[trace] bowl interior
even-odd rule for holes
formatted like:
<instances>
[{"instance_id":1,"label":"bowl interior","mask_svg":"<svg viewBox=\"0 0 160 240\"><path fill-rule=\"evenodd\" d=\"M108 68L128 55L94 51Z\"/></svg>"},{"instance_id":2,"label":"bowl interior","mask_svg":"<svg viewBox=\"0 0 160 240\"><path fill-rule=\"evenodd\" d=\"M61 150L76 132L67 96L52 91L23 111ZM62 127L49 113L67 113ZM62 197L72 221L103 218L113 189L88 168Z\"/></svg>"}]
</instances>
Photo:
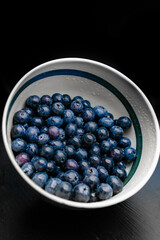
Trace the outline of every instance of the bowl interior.
<instances>
[{"instance_id":1,"label":"bowl interior","mask_svg":"<svg viewBox=\"0 0 160 240\"><path fill-rule=\"evenodd\" d=\"M144 95L137 86L121 73L105 65L92 61L81 59L61 59L63 60L52 61L35 68L23 77L13 90L6 106L5 121L7 149L10 155L10 159L20 174L32 187L43 195L52 200L72 207L87 208L108 206L124 200L136 193L147 181L155 169L158 159L157 147L158 143L158 123L152 107ZM90 101L92 106L99 105L105 106L107 110L113 114L115 119L121 116L129 116L133 123L132 127L125 132L124 136L129 137L131 140L133 147L137 149L138 156L135 162L127 166L128 177L125 181L123 191L117 195L108 200L95 203L78 203L59 198L47 193L28 178L17 165L11 150L11 142L10 133L12 125L13 114L24 107L25 101L30 95L36 95L41 96L45 94L51 95L56 92L66 93L73 97L79 95Z\"/></svg>"}]
</instances>

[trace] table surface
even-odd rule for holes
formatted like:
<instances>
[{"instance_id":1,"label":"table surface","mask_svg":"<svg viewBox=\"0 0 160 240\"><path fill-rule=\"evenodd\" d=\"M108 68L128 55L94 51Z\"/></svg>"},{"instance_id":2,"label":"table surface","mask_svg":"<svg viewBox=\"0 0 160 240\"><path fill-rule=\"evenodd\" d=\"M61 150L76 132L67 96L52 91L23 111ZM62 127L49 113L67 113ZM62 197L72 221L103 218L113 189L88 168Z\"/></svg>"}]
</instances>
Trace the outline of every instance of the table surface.
<instances>
[{"instance_id":1,"label":"table surface","mask_svg":"<svg viewBox=\"0 0 160 240\"><path fill-rule=\"evenodd\" d=\"M1 57L4 63L1 69L1 101L0 110L1 116L7 98L10 92L19 79L27 72L34 67L46 61L62 57L82 57L100 61L113 67L122 72L130 78L139 86L149 99L160 122L160 99L158 83L159 73L159 60L160 50L159 45L160 39L159 30L159 5L143 3L127 5L127 8L120 7L120 3L116 8L110 8L106 13L106 9L99 5L94 5L89 18L88 15L89 12L82 7L83 13L83 19L80 13L64 13L65 20L62 25L53 24L54 20L58 19L49 13L45 23L41 15L37 21L33 12L28 15L23 15L20 11L18 17L23 22L19 26L19 20L14 19L5 27L1 47L5 49L4 53ZM124 240L160 240L160 163L158 163L156 170L146 185L136 194L127 200L117 205L97 210L85 211L72 211L53 206L39 197L29 190L16 172L11 164L4 148L2 137L0 131L0 240L11 240L24 239L22 240L43 239L76 239L115 240L119 239ZM14 28L14 32L10 33ZM99 14L97 18L97 11Z\"/></svg>"}]
</instances>

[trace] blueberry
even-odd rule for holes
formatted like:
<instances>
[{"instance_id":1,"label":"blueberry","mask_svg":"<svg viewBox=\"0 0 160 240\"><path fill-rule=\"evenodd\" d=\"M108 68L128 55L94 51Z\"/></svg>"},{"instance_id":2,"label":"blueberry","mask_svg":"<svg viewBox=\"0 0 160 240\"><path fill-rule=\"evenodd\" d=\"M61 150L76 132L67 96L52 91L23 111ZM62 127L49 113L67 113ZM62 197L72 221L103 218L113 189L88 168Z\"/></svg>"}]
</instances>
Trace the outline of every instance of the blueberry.
<instances>
[{"instance_id":1,"label":"blueberry","mask_svg":"<svg viewBox=\"0 0 160 240\"><path fill-rule=\"evenodd\" d=\"M78 114L79 112L80 114L83 110L83 106L82 102L76 101L78 100L73 100L71 103L70 108L73 112Z\"/></svg>"},{"instance_id":2,"label":"blueberry","mask_svg":"<svg viewBox=\"0 0 160 240\"><path fill-rule=\"evenodd\" d=\"M32 178L33 181L38 185L43 188L45 185L48 179L48 174L45 172L38 172L34 174Z\"/></svg>"},{"instance_id":3,"label":"blueberry","mask_svg":"<svg viewBox=\"0 0 160 240\"><path fill-rule=\"evenodd\" d=\"M45 186L45 190L50 193L55 195L55 193L60 184L61 184L62 180L58 178L50 178L47 182Z\"/></svg>"},{"instance_id":4,"label":"blueberry","mask_svg":"<svg viewBox=\"0 0 160 240\"><path fill-rule=\"evenodd\" d=\"M36 140L37 144L40 146L47 144L50 140L50 139L49 135L45 133L40 133L42 134L39 134Z\"/></svg>"},{"instance_id":5,"label":"blueberry","mask_svg":"<svg viewBox=\"0 0 160 240\"><path fill-rule=\"evenodd\" d=\"M43 126L40 130L40 133L43 133L48 134L48 127L47 126Z\"/></svg>"},{"instance_id":6,"label":"blueberry","mask_svg":"<svg viewBox=\"0 0 160 240\"><path fill-rule=\"evenodd\" d=\"M85 108L82 114L82 116L85 122L92 121L95 119L95 114L94 110L90 107L91 108Z\"/></svg>"},{"instance_id":7,"label":"blueberry","mask_svg":"<svg viewBox=\"0 0 160 240\"><path fill-rule=\"evenodd\" d=\"M115 165L115 164L112 158L108 157L102 157L102 165L106 168L109 173L112 172L113 168Z\"/></svg>"},{"instance_id":8,"label":"blueberry","mask_svg":"<svg viewBox=\"0 0 160 240\"><path fill-rule=\"evenodd\" d=\"M112 159L116 162L121 161L121 160L123 156L123 155L122 151L120 147L114 147L116 148L112 148L110 151L110 155Z\"/></svg>"},{"instance_id":9,"label":"blueberry","mask_svg":"<svg viewBox=\"0 0 160 240\"><path fill-rule=\"evenodd\" d=\"M62 99L62 103L63 103L65 107L70 107L71 101L71 97L67 94L63 94Z\"/></svg>"},{"instance_id":10,"label":"blueberry","mask_svg":"<svg viewBox=\"0 0 160 240\"><path fill-rule=\"evenodd\" d=\"M53 101L51 97L48 95L43 95L41 98L41 104L45 104L49 106L51 106Z\"/></svg>"},{"instance_id":11,"label":"blueberry","mask_svg":"<svg viewBox=\"0 0 160 240\"><path fill-rule=\"evenodd\" d=\"M79 166L79 171L82 173L87 169L91 166L90 165L88 161L83 159L78 162Z\"/></svg>"},{"instance_id":12,"label":"blueberry","mask_svg":"<svg viewBox=\"0 0 160 240\"><path fill-rule=\"evenodd\" d=\"M110 148L117 147L117 141L115 139L109 138L106 140L110 142Z\"/></svg>"},{"instance_id":13,"label":"blueberry","mask_svg":"<svg viewBox=\"0 0 160 240\"><path fill-rule=\"evenodd\" d=\"M40 97L36 95L32 95L34 96L29 96L31 97L27 98L26 103L27 106L33 109L36 109L40 103Z\"/></svg>"},{"instance_id":14,"label":"blueberry","mask_svg":"<svg viewBox=\"0 0 160 240\"><path fill-rule=\"evenodd\" d=\"M78 116L74 118L74 122L77 126L78 128L82 128L84 125L84 121L82 117L78 117Z\"/></svg>"},{"instance_id":15,"label":"blueberry","mask_svg":"<svg viewBox=\"0 0 160 240\"><path fill-rule=\"evenodd\" d=\"M76 160L72 159L67 159L67 161L65 163L65 169L67 170L71 170L78 171L79 167L79 166Z\"/></svg>"},{"instance_id":16,"label":"blueberry","mask_svg":"<svg viewBox=\"0 0 160 240\"><path fill-rule=\"evenodd\" d=\"M113 168L113 174L117 176L122 180L120 181L124 181L126 179L127 175L127 174L124 168L120 168L117 166Z\"/></svg>"},{"instance_id":17,"label":"blueberry","mask_svg":"<svg viewBox=\"0 0 160 240\"><path fill-rule=\"evenodd\" d=\"M24 110L19 110L21 111L17 111L14 115L13 120L16 125L16 123L23 124L28 123L30 119L30 115Z\"/></svg>"},{"instance_id":18,"label":"blueberry","mask_svg":"<svg viewBox=\"0 0 160 240\"><path fill-rule=\"evenodd\" d=\"M82 103L84 108L91 107L91 103L87 100L83 100Z\"/></svg>"},{"instance_id":19,"label":"blueberry","mask_svg":"<svg viewBox=\"0 0 160 240\"><path fill-rule=\"evenodd\" d=\"M18 138L12 141L12 150L17 153L24 152L26 149L27 144L25 140L21 138Z\"/></svg>"},{"instance_id":20,"label":"blueberry","mask_svg":"<svg viewBox=\"0 0 160 240\"><path fill-rule=\"evenodd\" d=\"M78 148L75 152L75 156L78 161L82 160L83 159L87 159L88 155L87 151L86 150L82 148Z\"/></svg>"},{"instance_id":21,"label":"blueberry","mask_svg":"<svg viewBox=\"0 0 160 240\"><path fill-rule=\"evenodd\" d=\"M111 126L110 133L111 138L112 138L116 140L120 140L122 137L124 132L122 128L119 126L113 126L112 128Z\"/></svg>"},{"instance_id":22,"label":"blueberry","mask_svg":"<svg viewBox=\"0 0 160 240\"><path fill-rule=\"evenodd\" d=\"M109 131L104 127L99 127L96 132L97 136L97 137L100 141L108 139L109 135Z\"/></svg>"},{"instance_id":23,"label":"blueberry","mask_svg":"<svg viewBox=\"0 0 160 240\"><path fill-rule=\"evenodd\" d=\"M74 158L75 154L75 147L72 145L66 145L65 148L64 148L68 158Z\"/></svg>"},{"instance_id":24,"label":"blueberry","mask_svg":"<svg viewBox=\"0 0 160 240\"><path fill-rule=\"evenodd\" d=\"M111 144L109 140L103 140L100 145L101 149L101 152L104 153L108 153L111 147Z\"/></svg>"},{"instance_id":25,"label":"blueberry","mask_svg":"<svg viewBox=\"0 0 160 240\"><path fill-rule=\"evenodd\" d=\"M26 108L21 109L25 111L29 114L30 118L31 117L35 116L33 115L35 114L33 109L28 107L24 107Z\"/></svg>"},{"instance_id":26,"label":"blueberry","mask_svg":"<svg viewBox=\"0 0 160 240\"><path fill-rule=\"evenodd\" d=\"M93 121L90 121L86 123L84 127L85 131L88 132L95 133L97 128L98 128L98 124L97 123Z\"/></svg>"},{"instance_id":27,"label":"blueberry","mask_svg":"<svg viewBox=\"0 0 160 240\"><path fill-rule=\"evenodd\" d=\"M64 132L63 128L59 128L59 135L57 139L57 140L64 141L65 139L65 130Z\"/></svg>"},{"instance_id":28,"label":"blueberry","mask_svg":"<svg viewBox=\"0 0 160 240\"><path fill-rule=\"evenodd\" d=\"M82 144L82 138L81 140L80 136L76 135L77 136L73 136L73 137L68 139L68 144L71 145L72 145L76 148L80 148Z\"/></svg>"},{"instance_id":29,"label":"blueberry","mask_svg":"<svg viewBox=\"0 0 160 240\"><path fill-rule=\"evenodd\" d=\"M61 127L63 123L63 119L61 117L57 116L53 116L49 117L47 120L46 118L46 123L48 127L51 126Z\"/></svg>"},{"instance_id":30,"label":"blueberry","mask_svg":"<svg viewBox=\"0 0 160 240\"><path fill-rule=\"evenodd\" d=\"M90 188L90 189L94 190L95 189L99 186L100 182L99 178L95 175L86 175L83 180L83 183L87 184Z\"/></svg>"},{"instance_id":31,"label":"blueberry","mask_svg":"<svg viewBox=\"0 0 160 240\"><path fill-rule=\"evenodd\" d=\"M97 202L98 200L97 195L96 197L96 192L94 191L92 191L90 195L90 199L89 202Z\"/></svg>"},{"instance_id":32,"label":"blueberry","mask_svg":"<svg viewBox=\"0 0 160 240\"><path fill-rule=\"evenodd\" d=\"M109 174L105 167L104 166L100 166L100 164L97 168L99 178L101 182L106 182L107 177L108 179Z\"/></svg>"},{"instance_id":33,"label":"blueberry","mask_svg":"<svg viewBox=\"0 0 160 240\"><path fill-rule=\"evenodd\" d=\"M137 157L136 149L131 147L127 147L126 149L125 147L124 154L125 160L129 163L135 160Z\"/></svg>"},{"instance_id":34,"label":"blueberry","mask_svg":"<svg viewBox=\"0 0 160 240\"><path fill-rule=\"evenodd\" d=\"M100 155L101 150L98 144L96 143L94 144L93 144L89 152L91 156L92 155Z\"/></svg>"},{"instance_id":35,"label":"blueberry","mask_svg":"<svg viewBox=\"0 0 160 240\"><path fill-rule=\"evenodd\" d=\"M34 117L30 119L29 123L31 126L35 126L39 128L41 128L44 124L44 120L40 117Z\"/></svg>"},{"instance_id":36,"label":"blueberry","mask_svg":"<svg viewBox=\"0 0 160 240\"><path fill-rule=\"evenodd\" d=\"M39 105L37 109L37 112L38 116L45 118L47 118L51 115L50 114L51 111L49 106L45 104L41 105Z\"/></svg>"},{"instance_id":37,"label":"blueberry","mask_svg":"<svg viewBox=\"0 0 160 240\"><path fill-rule=\"evenodd\" d=\"M68 137L73 137L75 135L77 128L76 124L70 123L68 123L65 128L65 132Z\"/></svg>"},{"instance_id":38,"label":"blueberry","mask_svg":"<svg viewBox=\"0 0 160 240\"><path fill-rule=\"evenodd\" d=\"M31 161L30 160L30 158L29 154L28 154L24 152L21 152L23 153L18 153L20 154L16 155L16 162L17 162L19 166L21 166L27 162Z\"/></svg>"},{"instance_id":39,"label":"blueberry","mask_svg":"<svg viewBox=\"0 0 160 240\"><path fill-rule=\"evenodd\" d=\"M130 147L131 146L131 142L129 138L125 137L123 137L119 140L118 145L122 148Z\"/></svg>"},{"instance_id":40,"label":"blueberry","mask_svg":"<svg viewBox=\"0 0 160 240\"><path fill-rule=\"evenodd\" d=\"M27 128L29 129L26 130L26 138L28 142L36 142L37 140L38 134L40 133L39 129L35 126L31 126Z\"/></svg>"},{"instance_id":41,"label":"blueberry","mask_svg":"<svg viewBox=\"0 0 160 240\"><path fill-rule=\"evenodd\" d=\"M101 162L101 157L98 155L91 155L89 158L89 162L91 166L95 167L95 168L99 166Z\"/></svg>"},{"instance_id":42,"label":"blueberry","mask_svg":"<svg viewBox=\"0 0 160 240\"><path fill-rule=\"evenodd\" d=\"M73 101L82 102L83 100L84 99L80 96L76 96L71 100Z\"/></svg>"},{"instance_id":43,"label":"blueberry","mask_svg":"<svg viewBox=\"0 0 160 240\"><path fill-rule=\"evenodd\" d=\"M47 162L46 171L48 174L53 174L55 171L55 162L51 160Z\"/></svg>"},{"instance_id":44,"label":"blueberry","mask_svg":"<svg viewBox=\"0 0 160 240\"><path fill-rule=\"evenodd\" d=\"M28 143L26 147L26 153L27 153L32 157L35 155L37 155L39 151L38 146L36 143Z\"/></svg>"},{"instance_id":45,"label":"blueberry","mask_svg":"<svg viewBox=\"0 0 160 240\"><path fill-rule=\"evenodd\" d=\"M76 171L72 170L67 170L69 171L66 171L64 175L65 181L66 181L70 183L74 186L78 184L79 182L79 175Z\"/></svg>"},{"instance_id":46,"label":"blueberry","mask_svg":"<svg viewBox=\"0 0 160 240\"><path fill-rule=\"evenodd\" d=\"M31 177L33 175L34 171L34 167L32 163L31 162L27 162L25 163L24 163L22 167L22 171L28 176Z\"/></svg>"},{"instance_id":47,"label":"blueberry","mask_svg":"<svg viewBox=\"0 0 160 240\"><path fill-rule=\"evenodd\" d=\"M93 109L95 113L96 118L101 118L107 116L108 112L103 106L95 106Z\"/></svg>"},{"instance_id":48,"label":"blueberry","mask_svg":"<svg viewBox=\"0 0 160 240\"><path fill-rule=\"evenodd\" d=\"M64 123L72 123L74 121L75 117L74 112L72 110L68 109L66 109L65 111L64 109L63 117Z\"/></svg>"},{"instance_id":49,"label":"blueberry","mask_svg":"<svg viewBox=\"0 0 160 240\"><path fill-rule=\"evenodd\" d=\"M105 183L101 183L97 189L96 193L97 197L101 200L106 200L112 197L113 195L113 190L111 186L109 184Z\"/></svg>"},{"instance_id":50,"label":"blueberry","mask_svg":"<svg viewBox=\"0 0 160 240\"><path fill-rule=\"evenodd\" d=\"M100 118L98 122L99 126L102 126L107 128L111 128L114 124L114 122L112 118L107 117L103 117L101 118Z\"/></svg>"},{"instance_id":51,"label":"blueberry","mask_svg":"<svg viewBox=\"0 0 160 240\"><path fill-rule=\"evenodd\" d=\"M77 128L76 135L80 137L81 138L82 138L85 132L83 128Z\"/></svg>"},{"instance_id":52,"label":"blueberry","mask_svg":"<svg viewBox=\"0 0 160 240\"><path fill-rule=\"evenodd\" d=\"M47 166L47 160L43 157L38 157L37 160L36 159L33 163L33 165L36 170L36 171L41 172L46 170Z\"/></svg>"},{"instance_id":53,"label":"blueberry","mask_svg":"<svg viewBox=\"0 0 160 240\"><path fill-rule=\"evenodd\" d=\"M60 134L59 128L55 126L50 126L48 130L48 133L50 138L55 140L56 138L57 140Z\"/></svg>"},{"instance_id":54,"label":"blueberry","mask_svg":"<svg viewBox=\"0 0 160 240\"><path fill-rule=\"evenodd\" d=\"M58 186L55 191L55 195L62 198L69 200L71 198L72 192L72 186L69 182L63 181L59 184L58 185Z\"/></svg>"},{"instance_id":55,"label":"blueberry","mask_svg":"<svg viewBox=\"0 0 160 240\"><path fill-rule=\"evenodd\" d=\"M122 169L125 169L126 167L126 163L123 161L119 161L121 162L117 162L116 166Z\"/></svg>"},{"instance_id":56,"label":"blueberry","mask_svg":"<svg viewBox=\"0 0 160 240\"><path fill-rule=\"evenodd\" d=\"M52 146L48 144L46 144L42 146L39 152L40 156L45 157L43 158L49 159L49 160L53 158L54 154L54 150Z\"/></svg>"},{"instance_id":57,"label":"blueberry","mask_svg":"<svg viewBox=\"0 0 160 240\"><path fill-rule=\"evenodd\" d=\"M96 138L94 134L90 133L86 133L83 135L83 139L81 140L83 140L83 144L86 146L90 146L94 144L96 142Z\"/></svg>"},{"instance_id":58,"label":"blueberry","mask_svg":"<svg viewBox=\"0 0 160 240\"><path fill-rule=\"evenodd\" d=\"M112 175L107 179L107 183L111 186L113 190L113 194L115 195L122 191L123 187L123 184L119 177L115 176L116 175Z\"/></svg>"},{"instance_id":59,"label":"blueberry","mask_svg":"<svg viewBox=\"0 0 160 240\"><path fill-rule=\"evenodd\" d=\"M88 169L87 167L83 173L84 177L86 175L93 175L98 176L98 172L96 168L92 167L88 167Z\"/></svg>"},{"instance_id":60,"label":"blueberry","mask_svg":"<svg viewBox=\"0 0 160 240\"><path fill-rule=\"evenodd\" d=\"M63 114L65 109L64 105L62 105L64 104L60 102L57 102L53 103L53 104L51 109L53 114L58 115L58 116Z\"/></svg>"},{"instance_id":61,"label":"blueberry","mask_svg":"<svg viewBox=\"0 0 160 240\"><path fill-rule=\"evenodd\" d=\"M63 98L62 94L58 93L56 93L52 95L53 102L62 102L63 100Z\"/></svg>"},{"instance_id":62,"label":"blueberry","mask_svg":"<svg viewBox=\"0 0 160 240\"><path fill-rule=\"evenodd\" d=\"M130 118L127 117L127 116L123 116L119 118L118 117L117 124L124 129L126 129L130 128L132 123L130 119Z\"/></svg>"},{"instance_id":63,"label":"blueberry","mask_svg":"<svg viewBox=\"0 0 160 240\"><path fill-rule=\"evenodd\" d=\"M83 202L87 203L89 201L90 197L90 190L89 186L83 183L79 183L81 184L77 184L73 189L73 198L74 200L79 202Z\"/></svg>"},{"instance_id":64,"label":"blueberry","mask_svg":"<svg viewBox=\"0 0 160 240\"><path fill-rule=\"evenodd\" d=\"M63 151L65 150L57 150L54 155L54 159L57 165L61 165L64 164L67 159L67 156L65 152Z\"/></svg>"},{"instance_id":65,"label":"blueberry","mask_svg":"<svg viewBox=\"0 0 160 240\"><path fill-rule=\"evenodd\" d=\"M62 142L59 140L53 140L49 141L49 144L53 147L54 151L58 150L62 150L64 146Z\"/></svg>"}]
</instances>

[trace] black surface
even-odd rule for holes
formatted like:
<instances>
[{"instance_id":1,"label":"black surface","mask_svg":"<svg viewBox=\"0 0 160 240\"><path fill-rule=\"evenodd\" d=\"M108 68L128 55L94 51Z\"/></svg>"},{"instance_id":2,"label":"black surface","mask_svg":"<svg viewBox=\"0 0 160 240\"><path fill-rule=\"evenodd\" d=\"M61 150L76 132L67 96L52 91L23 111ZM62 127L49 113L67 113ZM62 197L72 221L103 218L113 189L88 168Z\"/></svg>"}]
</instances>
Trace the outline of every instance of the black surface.
<instances>
[{"instance_id":1,"label":"black surface","mask_svg":"<svg viewBox=\"0 0 160 240\"><path fill-rule=\"evenodd\" d=\"M138 4L130 2L118 4L118 6L114 1L113 5L93 3L88 8L80 2L70 6L66 4L52 7L46 5L38 9L28 6L16 11L16 5L8 7L5 15L6 24L1 26L1 63L3 62L1 69L1 115L7 98L13 87L24 74L34 67L46 61L63 57L82 57L100 61L114 67L129 77L141 88L148 98L153 106L159 120L160 118L159 71L160 40L159 27L159 4L154 2L139 1ZM129 199L115 206L98 210L88 211L71 211L55 207L41 199L27 188L25 184L16 173L11 164L5 151L1 136L0 141L0 240L31 239L94 239L98 240L105 239L111 239L160 240L160 165L159 163L152 177L142 190ZM7 21L8 17L11 21Z\"/></svg>"}]
</instances>

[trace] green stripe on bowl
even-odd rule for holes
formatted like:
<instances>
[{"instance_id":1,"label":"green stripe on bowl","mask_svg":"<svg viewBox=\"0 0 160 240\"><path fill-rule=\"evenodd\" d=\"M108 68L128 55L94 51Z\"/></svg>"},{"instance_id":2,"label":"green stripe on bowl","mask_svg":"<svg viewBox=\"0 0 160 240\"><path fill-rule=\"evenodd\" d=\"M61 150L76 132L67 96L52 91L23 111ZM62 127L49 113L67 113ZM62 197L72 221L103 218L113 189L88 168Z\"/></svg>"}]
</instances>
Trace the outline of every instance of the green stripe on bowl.
<instances>
[{"instance_id":1,"label":"green stripe on bowl","mask_svg":"<svg viewBox=\"0 0 160 240\"><path fill-rule=\"evenodd\" d=\"M125 107L132 121L135 132L136 138L136 144L137 158L134 162L128 175L124 182L124 185L126 185L132 177L134 174L139 164L142 152L142 147L143 143L142 138L142 133L140 125L138 118L131 105L121 92L111 84L102 78L99 77L93 74L83 71L71 69L60 69L58 70L53 70L42 73L38 75L37 75L29 80L17 91L12 100L10 104L7 116L6 126L7 126L8 118L11 109L14 103L21 92L27 87L33 83L40 80L44 78L60 75L79 76L98 83L106 88L114 94L122 103Z\"/></svg>"}]
</instances>

